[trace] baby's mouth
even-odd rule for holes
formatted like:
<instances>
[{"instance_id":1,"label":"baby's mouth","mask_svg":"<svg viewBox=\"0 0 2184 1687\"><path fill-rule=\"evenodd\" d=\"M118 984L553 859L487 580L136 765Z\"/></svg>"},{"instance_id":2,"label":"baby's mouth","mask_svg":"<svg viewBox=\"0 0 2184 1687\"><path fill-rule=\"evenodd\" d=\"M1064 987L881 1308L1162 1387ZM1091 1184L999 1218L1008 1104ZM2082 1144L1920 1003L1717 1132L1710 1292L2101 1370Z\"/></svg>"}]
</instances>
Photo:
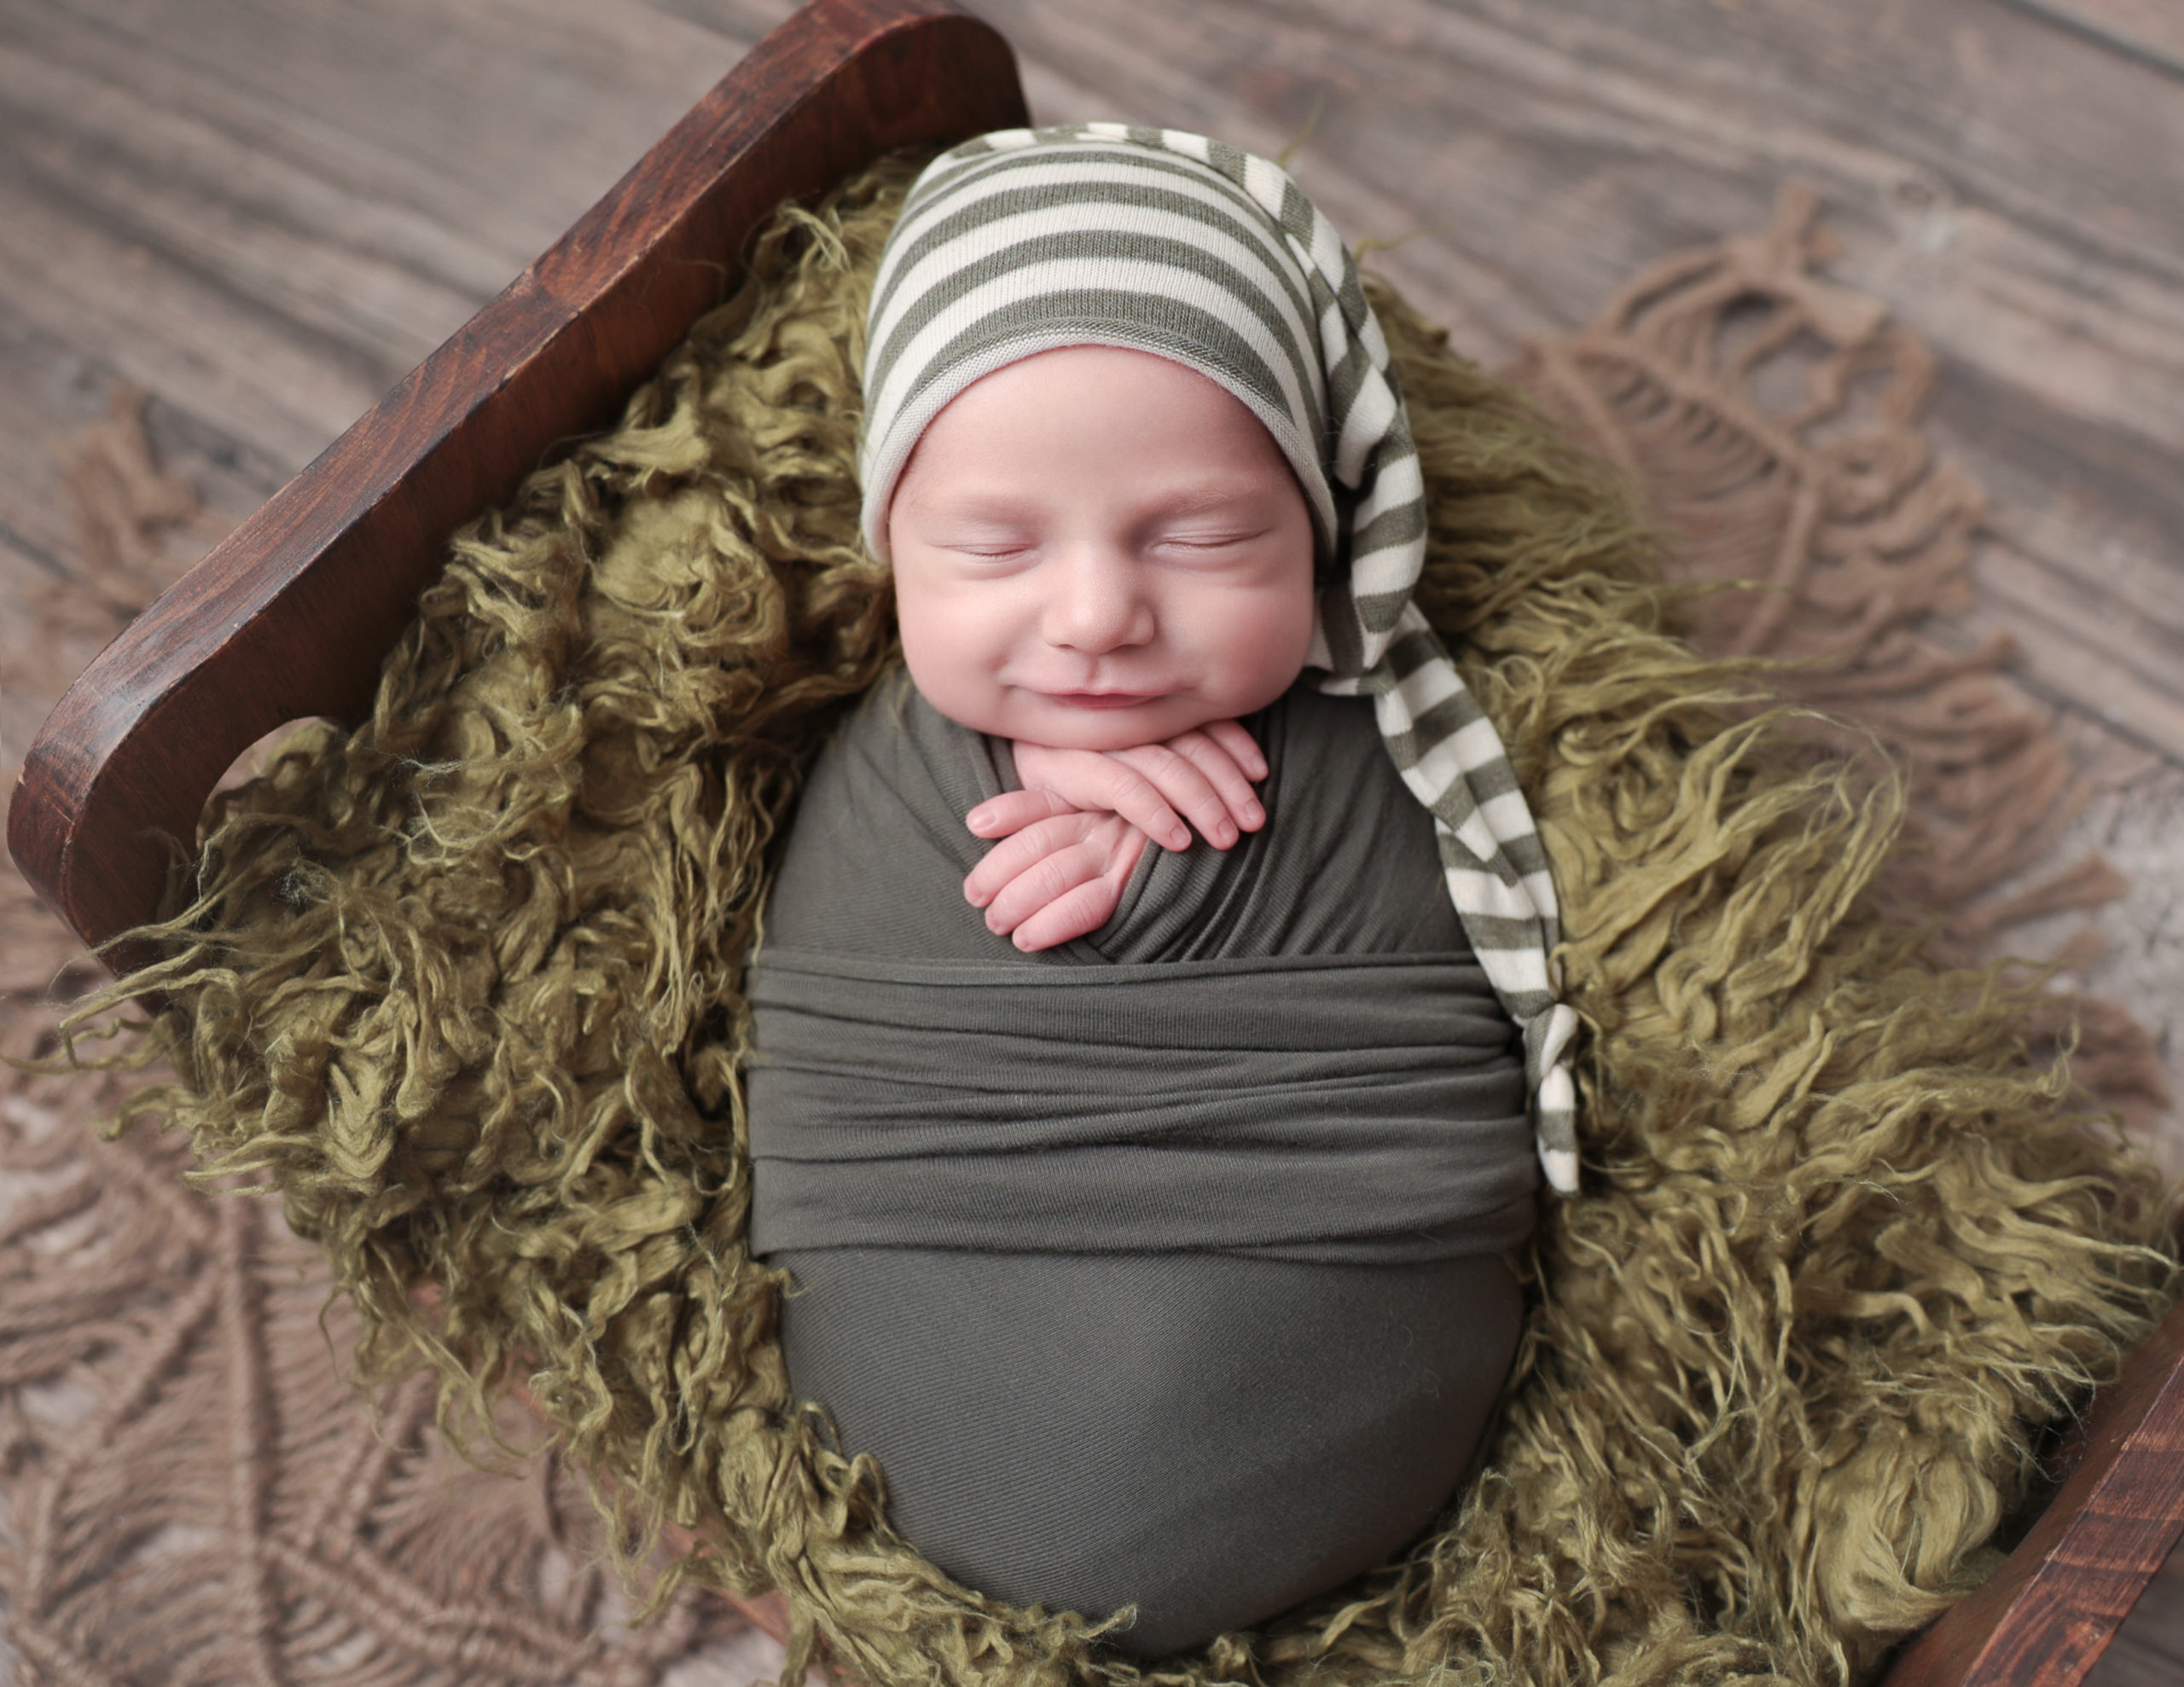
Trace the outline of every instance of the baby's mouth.
<instances>
[{"instance_id":1,"label":"baby's mouth","mask_svg":"<svg viewBox=\"0 0 2184 1687\"><path fill-rule=\"evenodd\" d=\"M1166 693L1157 692L1139 692L1081 690L1043 693L1048 699L1070 706L1096 710L1123 709L1157 700Z\"/></svg>"}]
</instances>

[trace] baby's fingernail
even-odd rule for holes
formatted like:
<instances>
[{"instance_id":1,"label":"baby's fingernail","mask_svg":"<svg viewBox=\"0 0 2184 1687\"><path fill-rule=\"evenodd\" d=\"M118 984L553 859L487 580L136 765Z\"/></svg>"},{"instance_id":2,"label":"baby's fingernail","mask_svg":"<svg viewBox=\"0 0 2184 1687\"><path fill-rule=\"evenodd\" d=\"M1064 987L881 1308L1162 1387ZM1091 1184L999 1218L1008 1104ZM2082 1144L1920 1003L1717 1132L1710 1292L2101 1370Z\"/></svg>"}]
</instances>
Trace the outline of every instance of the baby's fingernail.
<instances>
[{"instance_id":1,"label":"baby's fingernail","mask_svg":"<svg viewBox=\"0 0 2184 1687\"><path fill-rule=\"evenodd\" d=\"M1264 818L1264 812L1261 805L1255 801L1247 801L1242 807L1242 819L1250 825L1256 826L1263 822Z\"/></svg>"},{"instance_id":2,"label":"baby's fingernail","mask_svg":"<svg viewBox=\"0 0 2184 1687\"><path fill-rule=\"evenodd\" d=\"M1166 847L1172 850L1182 850L1188 846L1190 837L1188 828L1179 825L1167 834Z\"/></svg>"},{"instance_id":3,"label":"baby's fingernail","mask_svg":"<svg viewBox=\"0 0 2184 1687\"><path fill-rule=\"evenodd\" d=\"M991 823L991 817L980 810L973 810L966 816L967 827L975 832L982 832L989 829Z\"/></svg>"},{"instance_id":4,"label":"baby's fingernail","mask_svg":"<svg viewBox=\"0 0 2184 1687\"><path fill-rule=\"evenodd\" d=\"M1224 820L1217 825L1213 840L1219 847L1225 848L1231 846L1236 842L1238 835L1236 829L1231 823Z\"/></svg>"}]
</instances>

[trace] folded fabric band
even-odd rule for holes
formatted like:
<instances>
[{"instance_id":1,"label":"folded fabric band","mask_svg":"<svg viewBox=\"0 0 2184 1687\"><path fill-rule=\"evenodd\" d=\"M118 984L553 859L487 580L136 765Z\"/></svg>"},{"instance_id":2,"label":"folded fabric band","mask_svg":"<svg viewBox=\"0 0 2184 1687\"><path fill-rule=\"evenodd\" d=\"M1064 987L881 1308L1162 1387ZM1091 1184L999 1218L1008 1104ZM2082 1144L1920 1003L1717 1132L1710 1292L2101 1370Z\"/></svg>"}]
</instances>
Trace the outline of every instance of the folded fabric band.
<instances>
[{"instance_id":1,"label":"folded fabric band","mask_svg":"<svg viewBox=\"0 0 2184 1687\"><path fill-rule=\"evenodd\" d=\"M768 1032L747 1078L758 1196L750 1225L754 1253L858 1246L1107 1253L1205 1250L1326 1262L1391 1264L1494 1253L1522 1241L1535 1217L1523 1071L1512 1058L1512 1029L1482 969L1472 958L1319 956L1043 969L1002 965L879 962L769 948L752 992Z\"/></svg>"}]
</instances>

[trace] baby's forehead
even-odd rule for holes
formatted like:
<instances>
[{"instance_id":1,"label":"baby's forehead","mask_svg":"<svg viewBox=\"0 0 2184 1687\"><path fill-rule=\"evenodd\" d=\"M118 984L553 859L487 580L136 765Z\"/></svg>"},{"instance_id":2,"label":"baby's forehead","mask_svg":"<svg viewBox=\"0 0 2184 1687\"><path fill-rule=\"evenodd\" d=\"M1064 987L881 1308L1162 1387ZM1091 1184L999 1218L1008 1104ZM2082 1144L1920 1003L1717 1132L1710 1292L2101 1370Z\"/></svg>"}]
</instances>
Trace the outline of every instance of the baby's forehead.
<instances>
[{"instance_id":1,"label":"baby's forehead","mask_svg":"<svg viewBox=\"0 0 2184 1687\"><path fill-rule=\"evenodd\" d=\"M1280 440L1234 395L1184 364L1141 351L1094 345L1057 348L996 369L957 394L928 424L909 458L893 501L906 510L944 507L947 515L1006 517L1039 505L1048 494L1073 493L1111 511L1180 517L1301 489Z\"/></svg>"}]
</instances>

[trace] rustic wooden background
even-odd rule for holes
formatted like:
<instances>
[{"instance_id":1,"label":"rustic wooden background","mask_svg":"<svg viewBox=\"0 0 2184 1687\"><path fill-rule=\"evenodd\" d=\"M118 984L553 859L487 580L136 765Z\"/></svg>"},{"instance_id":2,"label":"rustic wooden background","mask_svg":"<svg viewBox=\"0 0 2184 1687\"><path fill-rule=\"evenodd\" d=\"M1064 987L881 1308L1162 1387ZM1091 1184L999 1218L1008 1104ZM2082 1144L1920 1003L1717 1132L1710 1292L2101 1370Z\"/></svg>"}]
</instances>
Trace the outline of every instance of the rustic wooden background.
<instances>
[{"instance_id":1,"label":"rustic wooden background","mask_svg":"<svg viewBox=\"0 0 2184 1687\"><path fill-rule=\"evenodd\" d=\"M2100 918L2108 947L2087 976L2156 1029L2173 1081L2184 1089L2184 11L2169 0L973 0L1017 45L1036 117L1139 119L1211 131L1269 153L1305 136L1292 167L1351 237L1396 241L1376 262L1485 362L1589 320L1621 281L1666 252L1763 227L1785 182L1812 187L1840 244L1830 273L1885 302L1939 357L1933 433L1992 496L1973 610L1937 635L2013 639L2013 681L2054 711L2094 789L2072 842L2101 849L2134 887ZM117 387L142 387L163 463L200 488L209 513L170 544L177 562L276 489L537 253L789 7L784 0L0 0L0 775L9 776L55 687L112 628L95 606L62 637L24 607L83 583L55 442L102 415ZM2175 1564L2105 1666L2109 1687L2184 1680L2184 1570ZM2163 1146L2184 1168L2184 1133Z\"/></svg>"}]
</instances>

